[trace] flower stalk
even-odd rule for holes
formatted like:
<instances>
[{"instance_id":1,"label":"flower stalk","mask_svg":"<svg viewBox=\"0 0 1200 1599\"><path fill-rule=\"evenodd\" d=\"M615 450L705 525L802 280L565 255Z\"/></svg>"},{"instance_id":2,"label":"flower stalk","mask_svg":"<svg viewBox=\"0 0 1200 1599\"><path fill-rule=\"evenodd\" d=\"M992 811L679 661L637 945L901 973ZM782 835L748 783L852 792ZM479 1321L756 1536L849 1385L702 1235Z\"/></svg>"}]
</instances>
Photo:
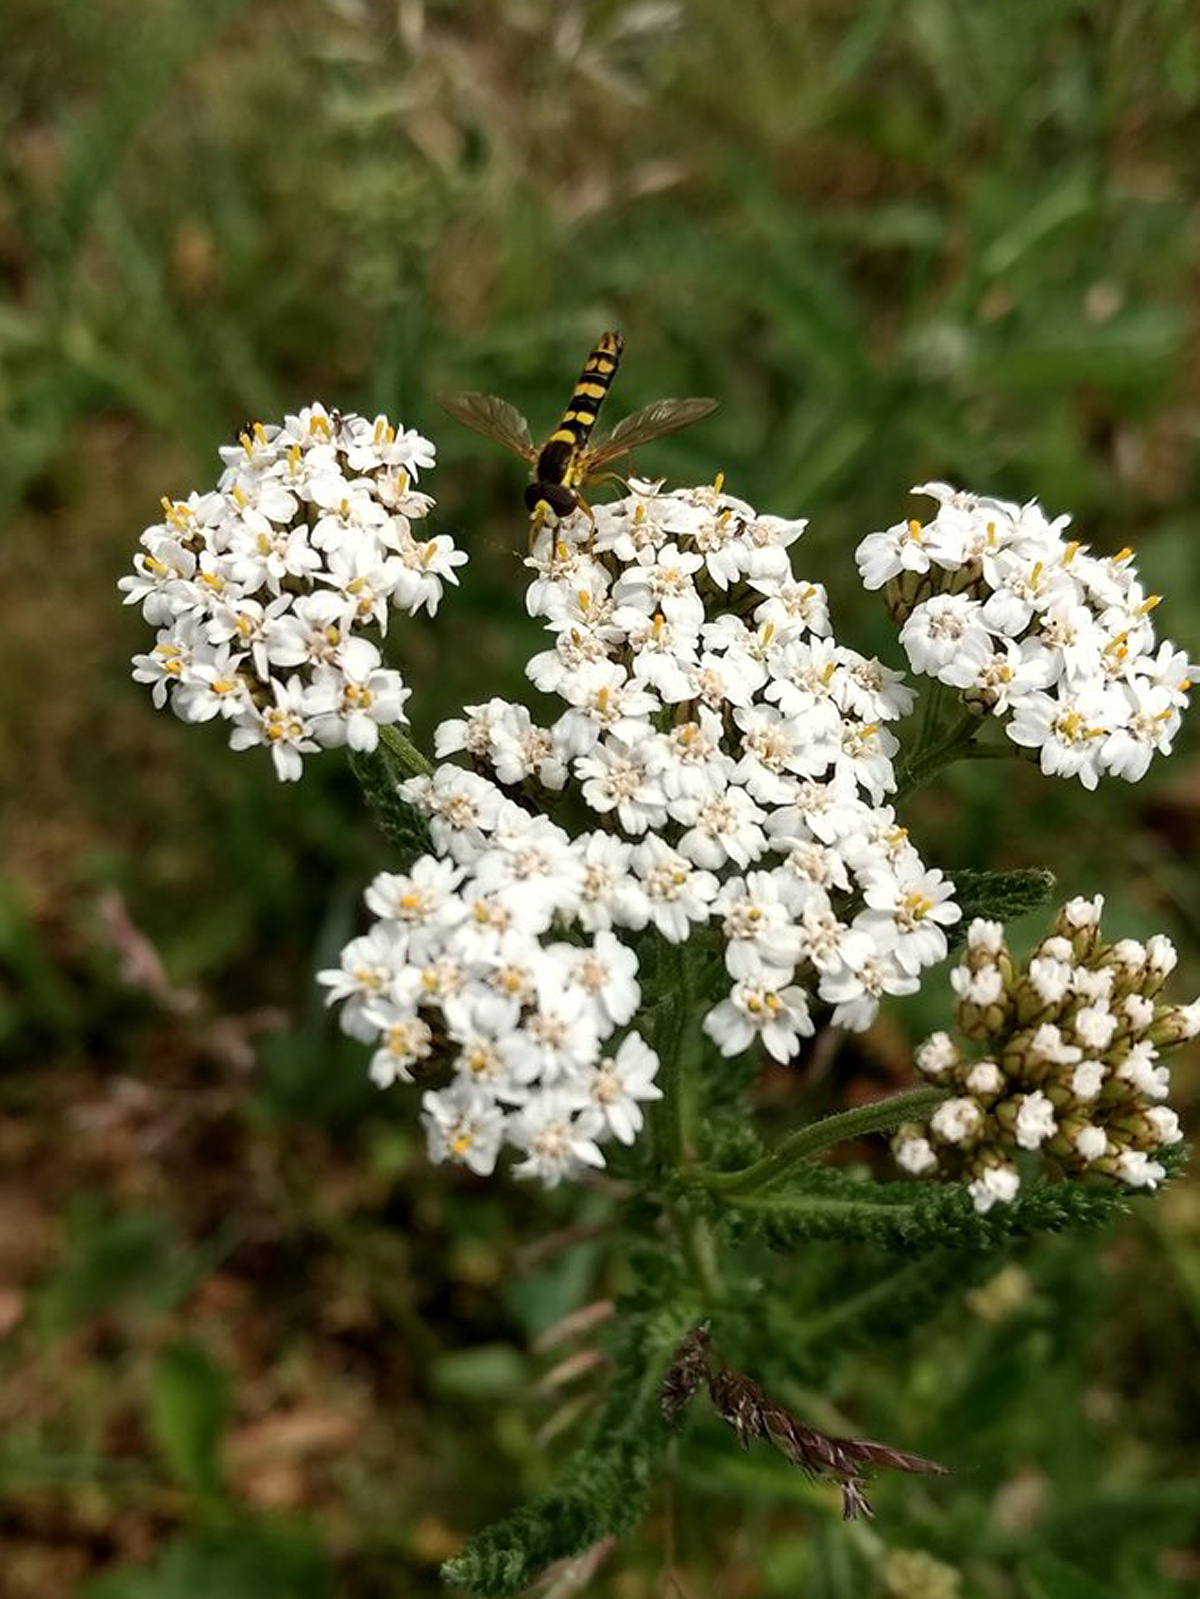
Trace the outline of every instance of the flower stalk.
<instances>
[{"instance_id":1,"label":"flower stalk","mask_svg":"<svg viewBox=\"0 0 1200 1599\"><path fill-rule=\"evenodd\" d=\"M694 1174L694 1179L706 1189L724 1196L739 1196L753 1192L777 1181L798 1165L838 1143L860 1138L876 1132L889 1131L906 1122L932 1112L945 1096L945 1091L935 1087L923 1087L829 1116L797 1130L786 1138L767 1156L740 1171L729 1173L702 1172Z\"/></svg>"}]
</instances>

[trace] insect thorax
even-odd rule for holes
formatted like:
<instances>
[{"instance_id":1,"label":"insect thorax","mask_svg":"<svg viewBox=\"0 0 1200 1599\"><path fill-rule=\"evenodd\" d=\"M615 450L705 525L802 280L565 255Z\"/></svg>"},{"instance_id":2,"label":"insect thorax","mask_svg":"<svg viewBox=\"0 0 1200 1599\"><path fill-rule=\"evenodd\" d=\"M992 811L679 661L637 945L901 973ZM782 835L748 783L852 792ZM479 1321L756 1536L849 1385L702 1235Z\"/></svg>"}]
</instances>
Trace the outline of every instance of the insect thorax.
<instances>
[{"instance_id":1,"label":"insect thorax","mask_svg":"<svg viewBox=\"0 0 1200 1599\"><path fill-rule=\"evenodd\" d=\"M536 476L542 483L562 483L570 486L569 474L578 448L574 443L560 439L552 439L544 445L539 454L536 465Z\"/></svg>"}]
</instances>

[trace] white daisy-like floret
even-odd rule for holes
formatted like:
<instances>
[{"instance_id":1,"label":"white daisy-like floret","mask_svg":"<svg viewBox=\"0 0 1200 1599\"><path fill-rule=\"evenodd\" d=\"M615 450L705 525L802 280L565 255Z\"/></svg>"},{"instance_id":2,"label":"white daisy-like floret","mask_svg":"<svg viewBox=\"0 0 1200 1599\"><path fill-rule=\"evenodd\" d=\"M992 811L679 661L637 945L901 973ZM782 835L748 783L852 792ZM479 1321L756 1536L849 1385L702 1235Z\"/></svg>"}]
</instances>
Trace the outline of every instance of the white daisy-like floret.
<instances>
[{"instance_id":1,"label":"white daisy-like floret","mask_svg":"<svg viewBox=\"0 0 1200 1599\"><path fill-rule=\"evenodd\" d=\"M1054 1134L1057 1126L1053 1105L1043 1092L1036 1091L1021 1097L1017 1112L1014 1131L1017 1144L1024 1149L1035 1150Z\"/></svg>"},{"instance_id":2,"label":"white daisy-like floret","mask_svg":"<svg viewBox=\"0 0 1200 1599\"><path fill-rule=\"evenodd\" d=\"M814 1025L809 1014L807 994L795 984L777 987L757 982L743 982L735 985L729 997L710 1010L703 1022L704 1029L724 1056L740 1054L758 1038L773 1059L786 1064L798 1051L800 1038L813 1035Z\"/></svg>"},{"instance_id":3,"label":"white daisy-like floret","mask_svg":"<svg viewBox=\"0 0 1200 1599\"><path fill-rule=\"evenodd\" d=\"M463 1084L455 1084L441 1091L428 1091L423 1095L422 1104L430 1158L464 1165L477 1175L485 1176L492 1172L501 1144L504 1114L495 1101L482 1090Z\"/></svg>"},{"instance_id":4,"label":"white daisy-like floret","mask_svg":"<svg viewBox=\"0 0 1200 1599\"><path fill-rule=\"evenodd\" d=\"M900 638L914 670L935 676L963 654L989 650L989 634L982 620L983 608L978 601L965 594L935 596L915 611L901 629Z\"/></svg>"},{"instance_id":5,"label":"white daisy-like floret","mask_svg":"<svg viewBox=\"0 0 1200 1599\"><path fill-rule=\"evenodd\" d=\"M1133 1149L1125 1149L1118 1154L1116 1160L1117 1172L1122 1181L1135 1188L1153 1189L1165 1178L1166 1172L1162 1164L1152 1159L1144 1152Z\"/></svg>"},{"instance_id":6,"label":"white daisy-like floret","mask_svg":"<svg viewBox=\"0 0 1200 1599\"><path fill-rule=\"evenodd\" d=\"M510 1140L526 1157L513 1168L517 1178L539 1178L547 1187L555 1187L562 1179L580 1177L587 1169L603 1167L604 1158L596 1139L604 1127L604 1117L599 1108L589 1103L581 1089L572 1086L546 1089L529 1100L511 1120Z\"/></svg>"},{"instance_id":7,"label":"white daisy-like floret","mask_svg":"<svg viewBox=\"0 0 1200 1599\"><path fill-rule=\"evenodd\" d=\"M917 1070L924 1076L932 1081L938 1081L959 1064L961 1057L958 1049L947 1032L934 1032L919 1046L914 1057Z\"/></svg>"},{"instance_id":8,"label":"white daisy-like floret","mask_svg":"<svg viewBox=\"0 0 1200 1599\"><path fill-rule=\"evenodd\" d=\"M935 1109L930 1122L931 1131L943 1142L957 1145L966 1143L982 1126L983 1114L977 1102L973 1098L957 1097L945 1101Z\"/></svg>"},{"instance_id":9,"label":"white daisy-like floret","mask_svg":"<svg viewBox=\"0 0 1200 1599\"><path fill-rule=\"evenodd\" d=\"M868 873L863 889L867 907L854 924L892 951L903 970L912 975L942 959L948 951L945 929L961 920L961 909L953 898L954 886L939 869L923 870L912 868L898 874L880 871Z\"/></svg>"},{"instance_id":10,"label":"white daisy-like floret","mask_svg":"<svg viewBox=\"0 0 1200 1599\"><path fill-rule=\"evenodd\" d=\"M602 1056L598 1062L590 1084L592 1102L615 1138L625 1145L632 1145L645 1122L642 1103L662 1099L662 1093L655 1081L659 1063L657 1053L635 1032L631 1032L622 1041L615 1054Z\"/></svg>"},{"instance_id":11,"label":"white daisy-like floret","mask_svg":"<svg viewBox=\"0 0 1200 1599\"><path fill-rule=\"evenodd\" d=\"M937 1155L929 1141L924 1136L910 1136L897 1140L894 1149L895 1158L901 1169L914 1176L928 1175L937 1168Z\"/></svg>"},{"instance_id":12,"label":"white daisy-like floret","mask_svg":"<svg viewBox=\"0 0 1200 1599\"><path fill-rule=\"evenodd\" d=\"M631 864L640 881L648 902L650 921L670 942L683 943L689 935L692 924L706 921L718 890L718 880L713 873L695 868L689 860L659 837L651 837L634 849Z\"/></svg>"}]
</instances>

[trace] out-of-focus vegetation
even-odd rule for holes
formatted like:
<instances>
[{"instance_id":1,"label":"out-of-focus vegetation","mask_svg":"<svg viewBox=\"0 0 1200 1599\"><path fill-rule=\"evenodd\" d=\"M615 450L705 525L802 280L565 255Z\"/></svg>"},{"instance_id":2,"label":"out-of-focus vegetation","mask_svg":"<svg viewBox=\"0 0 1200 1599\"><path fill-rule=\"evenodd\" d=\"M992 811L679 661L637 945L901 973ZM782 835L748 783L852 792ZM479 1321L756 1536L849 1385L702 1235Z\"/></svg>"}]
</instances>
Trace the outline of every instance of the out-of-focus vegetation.
<instances>
[{"instance_id":1,"label":"out-of-focus vegetation","mask_svg":"<svg viewBox=\"0 0 1200 1599\"><path fill-rule=\"evenodd\" d=\"M210 483L221 444L249 417L272 418L311 399L401 417L439 441L438 512L474 553L463 588L437 619L395 630L419 737L466 699L516 692L533 633L521 606L519 467L439 417L437 389L490 388L548 424L598 330L620 325L629 343L615 407L674 393L720 396L718 416L647 455L647 465L692 481L719 469L761 508L813 518L798 564L830 584L843 638L896 659L882 611L854 587L853 542L904 513L909 484L934 476L1075 512L1080 537L1103 549L1136 545L1166 632L1200 655L1200 283L1200 33L1191 1L701 0L395 0L7 0L0 105L0 499L3 505L0 960L0 1591L14 1599L297 1599L435 1593L435 1566L472 1530L542 1483L593 1387L536 1388L555 1356L530 1352L539 1329L616 1284L597 1274L594 1242L553 1239L565 1222L602 1227L612 1200L458 1180L424 1166L411 1095L383 1099L364 1082L362 1053L329 1030L310 979L353 927L358 889L384 852L338 755L313 760L299 789L275 785L265 759L226 753L221 733L156 715L124 664L144 634L113 588L160 497ZM843 1528L832 1496L698 1425L642 1533L611 1554L587 1592L832 1599L1091 1599L1183 1596L1200 1580L1197 1454L1200 1200L1185 1180L1111 1237L1041 1246L918 1339L869 1358L827 1391L782 1395L819 1424L892 1437L961 1466L948 1482L881 1485L877 1523ZM1183 948L1182 994L1200 985L1200 780L1187 746L1143 784L1087 795L1019 766L954 773L906 819L939 865L1052 865L1067 892L1106 890L1113 933L1169 930ZM934 991L845 1057L839 1094L865 1097L903 1080L911 1035L941 1012ZM785 1109L793 1082L773 1074L763 1103ZM1195 1065L1177 1097L1197 1125Z\"/></svg>"}]
</instances>

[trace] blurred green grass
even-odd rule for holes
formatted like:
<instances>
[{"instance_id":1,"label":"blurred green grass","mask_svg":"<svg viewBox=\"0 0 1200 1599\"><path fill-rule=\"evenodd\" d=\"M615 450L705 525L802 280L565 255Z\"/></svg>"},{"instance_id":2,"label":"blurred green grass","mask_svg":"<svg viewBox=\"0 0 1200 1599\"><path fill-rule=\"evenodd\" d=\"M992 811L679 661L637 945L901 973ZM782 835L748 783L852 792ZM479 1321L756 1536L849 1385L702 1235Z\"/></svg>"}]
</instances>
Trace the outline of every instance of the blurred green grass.
<instances>
[{"instance_id":1,"label":"blurred green grass","mask_svg":"<svg viewBox=\"0 0 1200 1599\"><path fill-rule=\"evenodd\" d=\"M627 409L666 393L718 395L718 416L647 455L647 466L693 481L718 470L761 508L812 518L798 561L830 586L840 637L896 660L884 617L853 582L856 538L903 515L908 485L934 476L1075 512L1079 535L1103 550L1136 545L1166 632L1200 656L1197 249L1200 244L1200 34L1188 0L1012 0L977 8L946 0L620 2L220 0L8 0L0 113L0 487L7 624L0 639L3 892L0 896L0 1146L13 1179L5 1200L1 1555L15 1597L57 1595L101 1574L105 1596L434 1592L437 1558L549 1469L526 1390L529 1333L605 1282L585 1250L505 1287L515 1248L567 1220L564 1203L427 1174L408 1103L380 1103L320 1013L309 975L346 936L380 845L336 761L315 762L297 793L206 730L157 717L125 671L144 633L112 588L160 497L211 482L219 446L251 415L270 419L311 399L398 416L438 440L438 512L474 555L462 593L402 639L418 735L472 697L517 694L534 633L521 604L519 469L440 417L439 388L489 388L548 423L597 331L620 325L630 345L617 402ZM1195 1335L1200 1318L1200 1204L1186 1185L1104 1250L1041 1251L1008 1318L950 1327L832 1401L945 1450L964 1428L985 1441L970 1479L934 1496L891 1490L872 1539L927 1549L966 1574L962 1591L1050 1599L1093 1593L1126 1505L1116 1592L1155 1599L1195 1581ZM1086 796L1027 771L954 773L910 818L926 852L946 866L1052 864L1067 892L1106 890L1115 933L1170 929L1184 951L1183 985L1200 974L1200 794L1189 734L1176 760L1142 784ZM871 1541L844 1534L760 1461L714 1452L682 1470L676 1501L713 1510L714 1539L679 1547L685 1582L723 1594L886 1594ZM663 1503L647 1537L612 1563L614 1596L650 1594L663 1560ZM862 1071L902 1071L907 1037L939 1015L933 993L880 1035ZM230 1397L224 1441L190 1424L218 1388ZM125 915L162 960L151 975ZM1047 1441L1042 1417L1082 1415Z\"/></svg>"}]
</instances>

